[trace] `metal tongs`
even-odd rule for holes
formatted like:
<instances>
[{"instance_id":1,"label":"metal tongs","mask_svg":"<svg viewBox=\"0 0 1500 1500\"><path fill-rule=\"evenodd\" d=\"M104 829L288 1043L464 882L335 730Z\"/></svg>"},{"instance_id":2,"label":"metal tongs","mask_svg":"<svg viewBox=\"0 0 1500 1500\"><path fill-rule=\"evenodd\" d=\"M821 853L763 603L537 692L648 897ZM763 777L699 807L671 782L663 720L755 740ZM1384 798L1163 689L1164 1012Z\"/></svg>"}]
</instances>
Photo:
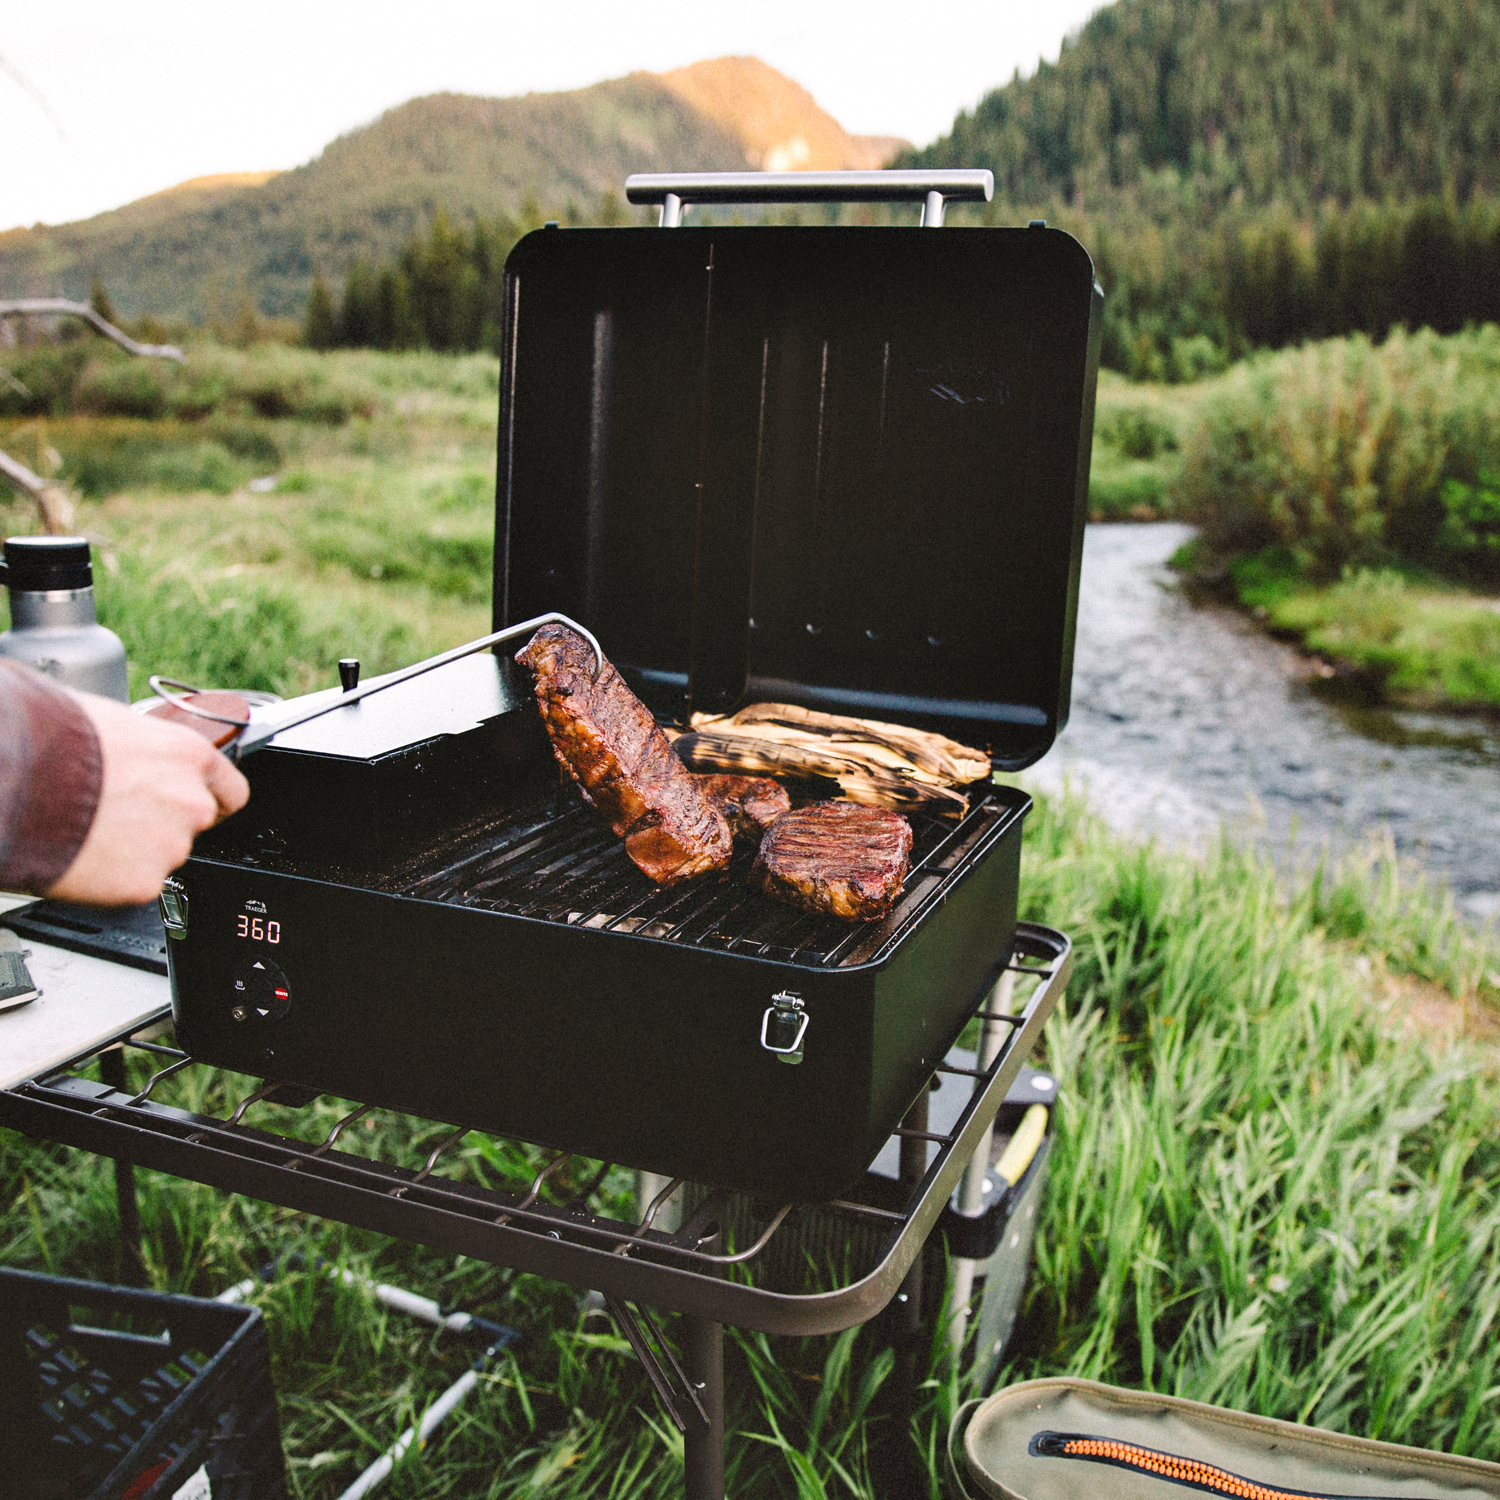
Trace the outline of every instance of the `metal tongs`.
<instances>
[{"instance_id":1,"label":"metal tongs","mask_svg":"<svg viewBox=\"0 0 1500 1500\"><path fill-rule=\"evenodd\" d=\"M566 626L588 642L594 657L593 681L597 683L606 661L593 633L561 613L549 613L502 629L424 660L361 687L349 688L335 699L293 712L277 721L250 723L249 706L229 692L208 692L158 674L148 678L152 691L173 707L194 718L231 727L234 733L215 736L215 744L235 763L271 742L281 732L343 708L462 658L533 632L543 625L555 623ZM233 716L202 706L195 698L241 703L245 712Z\"/></svg>"}]
</instances>

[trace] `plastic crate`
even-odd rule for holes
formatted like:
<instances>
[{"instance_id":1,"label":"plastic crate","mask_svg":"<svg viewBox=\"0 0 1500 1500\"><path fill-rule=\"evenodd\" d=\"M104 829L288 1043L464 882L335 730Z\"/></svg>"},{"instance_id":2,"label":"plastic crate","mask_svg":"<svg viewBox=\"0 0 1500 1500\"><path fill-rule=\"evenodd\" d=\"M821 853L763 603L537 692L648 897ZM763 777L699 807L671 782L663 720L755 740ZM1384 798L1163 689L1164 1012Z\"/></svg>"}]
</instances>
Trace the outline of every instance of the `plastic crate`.
<instances>
[{"instance_id":1,"label":"plastic crate","mask_svg":"<svg viewBox=\"0 0 1500 1500\"><path fill-rule=\"evenodd\" d=\"M258 1309L0 1268L0 1412L9 1435L0 1458L0 1495L27 1500L175 1500L180 1494L222 1500L281 1500L286 1494L285 1472L264 1322Z\"/></svg>"}]
</instances>

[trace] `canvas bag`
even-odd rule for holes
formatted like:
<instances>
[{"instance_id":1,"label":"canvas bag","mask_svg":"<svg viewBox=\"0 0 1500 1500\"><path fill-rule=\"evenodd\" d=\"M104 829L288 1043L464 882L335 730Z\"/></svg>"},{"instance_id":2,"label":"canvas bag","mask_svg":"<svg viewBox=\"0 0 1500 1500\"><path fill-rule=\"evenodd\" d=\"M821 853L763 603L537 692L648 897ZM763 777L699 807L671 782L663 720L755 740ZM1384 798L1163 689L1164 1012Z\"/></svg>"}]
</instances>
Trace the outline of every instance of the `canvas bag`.
<instances>
[{"instance_id":1,"label":"canvas bag","mask_svg":"<svg viewBox=\"0 0 1500 1500\"><path fill-rule=\"evenodd\" d=\"M1176 1398L1121 1389L1086 1380L1059 1378L1019 1383L960 1410L949 1434L950 1477L963 1500L1182 1500L1194 1492L1268 1500L1284 1497L1377 1497L1392 1500L1500 1500L1500 1464L1361 1439Z\"/></svg>"}]
</instances>

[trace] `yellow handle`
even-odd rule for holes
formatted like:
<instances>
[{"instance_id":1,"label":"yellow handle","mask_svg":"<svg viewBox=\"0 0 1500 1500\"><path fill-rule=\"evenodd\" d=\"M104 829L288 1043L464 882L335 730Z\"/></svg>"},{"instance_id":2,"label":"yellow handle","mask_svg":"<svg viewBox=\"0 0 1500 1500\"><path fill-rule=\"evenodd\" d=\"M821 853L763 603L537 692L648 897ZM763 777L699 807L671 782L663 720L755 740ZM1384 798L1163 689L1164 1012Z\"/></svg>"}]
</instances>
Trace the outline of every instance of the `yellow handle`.
<instances>
[{"instance_id":1,"label":"yellow handle","mask_svg":"<svg viewBox=\"0 0 1500 1500\"><path fill-rule=\"evenodd\" d=\"M1010 1186L1014 1186L1026 1172L1045 1136L1048 1119L1047 1106L1034 1103L1027 1111L1004 1151L994 1170Z\"/></svg>"}]
</instances>

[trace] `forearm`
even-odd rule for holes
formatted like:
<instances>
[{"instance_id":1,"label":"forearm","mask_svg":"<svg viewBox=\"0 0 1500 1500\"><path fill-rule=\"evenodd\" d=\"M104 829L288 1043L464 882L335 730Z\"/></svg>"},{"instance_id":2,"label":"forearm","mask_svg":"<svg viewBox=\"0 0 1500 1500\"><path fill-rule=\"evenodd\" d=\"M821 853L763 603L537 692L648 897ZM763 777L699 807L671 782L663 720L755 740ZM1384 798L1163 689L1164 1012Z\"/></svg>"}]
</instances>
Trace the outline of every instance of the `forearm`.
<instances>
[{"instance_id":1,"label":"forearm","mask_svg":"<svg viewBox=\"0 0 1500 1500\"><path fill-rule=\"evenodd\" d=\"M103 767L100 740L90 719L77 700L36 672L0 659L0 889L40 892L53 885L74 862L93 822L102 787Z\"/></svg>"}]
</instances>

